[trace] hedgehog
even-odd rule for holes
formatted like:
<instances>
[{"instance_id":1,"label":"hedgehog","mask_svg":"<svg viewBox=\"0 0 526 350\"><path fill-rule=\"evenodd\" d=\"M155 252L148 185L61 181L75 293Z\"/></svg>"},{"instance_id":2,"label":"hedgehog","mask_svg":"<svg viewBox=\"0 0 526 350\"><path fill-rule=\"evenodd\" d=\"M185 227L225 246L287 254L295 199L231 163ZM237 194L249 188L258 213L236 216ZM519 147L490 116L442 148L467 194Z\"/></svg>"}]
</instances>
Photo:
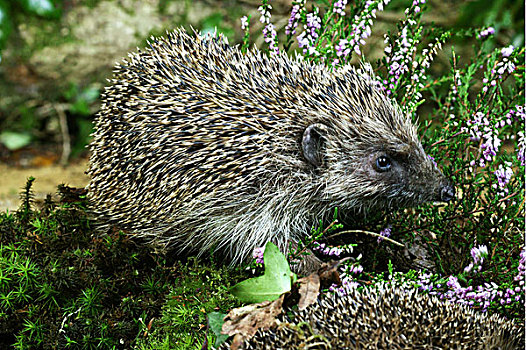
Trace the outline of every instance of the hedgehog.
<instances>
[{"instance_id":1,"label":"hedgehog","mask_svg":"<svg viewBox=\"0 0 526 350\"><path fill-rule=\"evenodd\" d=\"M100 112L96 116L88 171L90 181L87 187L91 214L99 230L115 227L156 246L170 248L178 254L201 254L217 251L232 265L246 261L255 248L272 241L283 251L307 235L313 224L332 215L335 206L341 212L358 214L380 209L390 210L431 201L447 202L455 196L455 189L424 151L412 120L379 90L373 77L348 66L333 70L283 53L269 56L255 48L244 53L237 47L230 46L222 36L191 35L181 28L158 38L152 37L146 49L132 53L115 67L113 77L103 93Z\"/></svg>"},{"instance_id":2,"label":"hedgehog","mask_svg":"<svg viewBox=\"0 0 526 350\"><path fill-rule=\"evenodd\" d=\"M398 284L380 283L374 287L360 288L356 286L350 287L345 295L331 294L320 297L317 302L300 312L283 313L279 319L277 327L267 330L258 330L253 338L246 341L239 349L249 350L304 349L444 349L524 349L524 328L496 314L490 315L478 312L464 305L442 300L433 295L420 293L416 288L404 288ZM229 344L225 343L219 349L228 349Z\"/></svg>"}]
</instances>

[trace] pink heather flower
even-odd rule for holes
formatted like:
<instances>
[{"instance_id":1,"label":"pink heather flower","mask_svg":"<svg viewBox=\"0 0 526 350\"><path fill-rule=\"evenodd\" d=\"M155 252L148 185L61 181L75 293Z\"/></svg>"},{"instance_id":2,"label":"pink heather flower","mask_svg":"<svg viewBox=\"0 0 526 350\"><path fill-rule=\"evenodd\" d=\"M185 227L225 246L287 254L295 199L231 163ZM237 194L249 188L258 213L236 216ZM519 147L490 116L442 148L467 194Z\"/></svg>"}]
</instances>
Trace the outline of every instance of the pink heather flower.
<instances>
[{"instance_id":1,"label":"pink heather flower","mask_svg":"<svg viewBox=\"0 0 526 350\"><path fill-rule=\"evenodd\" d=\"M334 12L337 13L341 16L345 16L345 12L344 11L345 7L347 4L347 0L339 0L335 3L334 4Z\"/></svg>"},{"instance_id":2,"label":"pink heather flower","mask_svg":"<svg viewBox=\"0 0 526 350\"><path fill-rule=\"evenodd\" d=\"M314 242L312 250L315 251L321 252L323 254L327 256L339 257L342 253L351 252L352 252L352 248L340 247L329 246L324 243L322 243Z\"/></svg>"},{"instance_id":3,"label":"pink heather flower","mask_svg":"<svg viewBox=\"0 0 526 350\"><path fill-rule=\"evenodd\" d=\"M311 37L316 38L319 36L317 32L316 31L321 28L321 18L316 15L318 14L312 13L308 13L306 17L307 22L307 26L310 31L310 33Z\"/></svg>"},{"instance_id":4,"label":"pink heather flower","mask_svg":"<svg viewBox=\"0 0 526 350\"><path fill-rule=\"evenodd\" d=\"M485 142L481 145L482 151L483 156L486 161L492 161L497 154L499 149L502 142L498 137L498 133L497 130L492 130L490 129L487 133L483 135ZM496 134L492 134L492 132L495 133Z\"/></svg>"},{"instance_id":5,"label":"pink heather flower","mask_svg":"<svg viewBox=\"0 0 526 350\"><path fill-rule=\"evenodd\" d=\"M431 161L436 168L438 168L438 166L435 160L435 158L429 155L426 156L431 160Z\"/></svg>"},{"instance_id":6,"label":"pink heather flower","mask_svg":"<svg viewBox=\"0 0 526 350\"><path fill-rule=\"evenodd\" d=\"M297 38L298 42L298 46L303 49L303 54L315 55L319 55L319 53L316 49L315 43L319 35L317 31L321 28L321 20L318 16L317 8L314 13L308 13L306 16L306 25L304 25L304 30Z\"/></svg>"},{"instance_id":7,"label":"pink heather flower","mask_svg":"<svg viewBox=\"0 0 526 350\"><path fill-rule=\"evenodd\" d=\"M480 38L485 38L489 36L494 34L495 32L494 28L493 27L489 27L481 31L477 37L477 38L482 39Z\"/></svg>"},{"instance_id":8,"label":"pink heather flower","mask_svg":"<svg viewBox=\"0 0 526 350\"><path fill-rule=\"evenodd\" d=\"M253 257L256 261L255 262L259 264L263 264L264 262L264 247L258 247L253 250Z\"/></svg>"},{"instance_id":9,"label":"pink heather flower","mask_svg":"<svg viewBox=\"0 0 526 350\"><path fill-rule=\"evenodd\" d=\"M277 47L277 43L276 39L277 33L274 26L270 21L271 16L270 11L272 8L272 6L268 4L268 1L264 1L262 5L258 9L261 15L260 22L266 24L262 31L265 42L269 45L269 50L271 55L279 53L279 48Z\"/></svg>"},{"instance_id":10,"label":"pink heather flower","mask_svg":"<svg viewBox=\"0 0 526 350\"><path fill-rule=\"evenodd\" d=\"M513 53L514 49L515 48L511 45L505 48L501 49L501 53L503 57L508 57Z\"/></svg>"},{"instance_id":11,"label":"pink heather flower","mask_svg":"<svg viewBox=\"0 0 526 350\"><path fill-rule=\"evenodd\" d=\"M355 52L357 55L361 55L360 45L361 46L365 45L366 41L365 41L371 34L371 27L373 23L373 18L376 18L376 10L382 11L384 5L388 4L391 0L384 0L377 3L370 1L366 1L364 10L359 14L355 16L350 29L350 35L347 39L342 39L336 48L337 55L345 57L351 52ZM340 0L334 4L334 12L338 13L343 16L344 14L343 9L347 2ZM344 63L347 60L343 60Z\"/></svg>"},{"instance_id":12,"label":"pink heather flower","mask_svg":"<svg viewBox=\"0 0 526 350\"><path fill-rule=\"evenodd\" d=\"M471 263L469 265L465 267L464 272L468 273L469 272L473 269L474 265L475 264Z\"/></svg>"},{"instance_id":13,"label":"pink heather flower","mask_svg":"<svg viewBox=\"0 0 526 350\"><path fill-rule=\"evenodd\" d=\"M388 95L395 89L402 75L410 71L410 67L409 63L413 61L412 57L416 51L416 46L413 39L408 36L408 26L406 25L401 31L395 41L394 48L397 48L392 56L387 56L386 58L388 65L388 73L390 77L390 83L387 92ZM393 48L389 47L388 52L392 52ZM386 35L386 39L388 42L388 38Z\"/></svg>"},{"instance_id":14,"label":"pink heather flower","mask_svg":"<svg viewBox=\"0 0 526 350\"><path fill-rule=\"evenodd\" d=\"M354 274L359 274L363 272L363 267L360 265L354 265L350 268L350 272Z\"/></svg>"},{"instance_id":15,"label":"pink heather flower","mask_svg":"<svg viewBox=\"0 0 526 350\"><path fill-rule=\"evenodd\" d=\"M506 188L505 188L508 183L513 175L513 171L511 167L511 162L505 162L506 168L501 164L500 163L499 168L493 173L496 175L498 183L498 187L501 191L500 190L499 195L504 196L508 193L508 189ZM497 188L497 185L495 183L494 188Z\"/></svg>"},{"instance_id":16,"label":"pink heather flower","mask_svg":"<svg viewBox=\"0 0 526 350\"><path fill-rule=\"evenodd\" d=\"M518 135L518 146L517 157L520 162L521 166L524 166L526 163L525 148L526 144L525 139L525 135L523 131L519 131L517 137Z\"/></svg>"},{"instance_id":17,"label":"pink heather flower","mask_svg":"<svg viewBox=\"0 0 526 350\"><path fill-rule=\"evenodd\" d=\"M292 7L290 16L288 22L287 26L285 28L285 34L287 35L292 34L292 35L296 34L296 29L298 25L298 21L300 18L300 9L304 6L304 2L302 2L300 7L300 4L296 4Z\"/></svg>"},{"instance_id":18,"label":"pink heather flower","mask_svg":"<svg viewBox=\"0 0 526 350\"><path fill-rule=\"evenodd\" d=\"M377 242L379 243L383 241L383 237L390 237L392 229L390 224L387 227L380 232L380 236L378 237Z\"/></svg>"},{"instance_id":19,"label":"pink heather flower","mask_svg":"<svg viewBox=\"0 0 526 350\"><path fill-rule=\"evenodd\" d=\"M472 141L478 142L482 139L481 147L480 145L482 155L479 161L479 166L485 167L486 162L492 162L499 151L502 141L499 137L500 129L506 125L511 125L511 115L516 112L510 112L504 117L507 119L495 120L490 121L489 116L481 112L477 112L468 123L469 126L462 129L466 132L469 132Z\"/></svg>"},{"instance_id":20,"label":"pink heather flower","mask_svg":"<svg viewBox=\"0 0 526 350\"><path fill-rule=\"evenodd\" d=\"M241 16L241 29L244 30L248 27L248 20L247 16L243 16L242 18Z\"/></svg>"},{"instance_id":21,"label":"pink heather flower","mask_svg":"<svg viewBox=\"0 0 526 350\"><path fill-rule=\"evenodd\" d=\"M506 72L510 74L516 69L515 63L511 61L507 58L504 58L502 61L497 64L496 69L496 73L498 73L499 77L500 78L502 77L500 76ZM494 71L493 74L495 73Z\"/></svg>"},{"instance_id":22,"label":"pink heather flower","mask_svg":"<svg viewBox=\"0 0 526 350\"><path fill-rule=\"evenodd\" d=\"M298 42L298 46L301 48L310 46L309 45L309 41L307 37L306 32L304 32L297 37ZM306 51L306 49L304 49L304 54Z\"/></svg>"},{"instance_id":23,"label":"pink heather flower","mask_svg":"<svg viewBox=\"0 0 526 350\"><path fill-rule=\"evenodd\" d=\"M499 286L494 282L487 282L477 286L462 287L456 276L450 276L444 290L440 284L433 287L431 280L432 275L421 271L419 273L417 282L420 290L427 291L431 294L450 301L467 305L471 307L480 307L484 313L490 307L492 303L509 304L513 302L520 302L524 300L524 291L526 291L524 280L526 269L526 250L523 246L520 253L520 258L517 275L513 279L518 285L510 287L505 290L499 290ZM474 261L464 270L468 272L478 265L479 271L484 258L488 257L488 248L484 245L472 248L471 255Z\"/></svg>"},{"instance_id":24,"label":"pink heather flower","mask_svg":"<svg viewBox=\"0 0 526 350\"><path fill-rule=\"evenodd\" d=\"M263 28L262 32L264 37L264 41L269 44L269 47L271 55L273 55L279 53L279 48L277 47L276 40L277 33L273 24L269 23Z\"/></svg>"},{"instance_id":25,"label":"pink heather flower","mask_svg":"<svg viewBox=\"0 0 526 350\"><path fill-rule=\"evenodd\" d=\"M470 272L474 268L475 268L474 272L476 273L480 271L482 269L482 265L484 260L487 256L488 255L488 251L487 246L483 245L477 247L473 247L471 250L471 255L473 259L473 262L468 265L464 270L466 272Z\"/></svg>"},{"instance_id":26,"label":"pink heather flower","mask_svg":"<svg viewBox=\"0 0 526 350\"><path fill-rule=\"evenodd\" d=\"M460 288L460 285L458 281L457 277L453 276L450 276L447 283L447 286L451 288L456 290Z\"/></svg>"},{"instance_id":27,"label":"pink heather flower","mask_svg":"<svg viewBox=\"0 0 526 350\"><path fill-rule=\"evenodd\" d=\"M334 292L341 296L347 295L348 291L352 289L358 288L360 285L358 282L354 281L352 277L341 275L341 280L342 284L339 288L337 285L333 284L329 289L329 291Z\"/></svg>"},{"instance_id":28,"label":"pink heather flower","mask_svg":"<svg viewBox=\"0 0 526 350\"><path fill-rule=\"evenodd\" d=\"M482 264L483 261L486 256L487 258L488 252L488 250L486 245L480 245L480 246L472 248L471 251L471 255L473 258L476 264Z\"/></svg>"},{"instance_id":29,"label":"pink heather flower","mask_svg":"<svg viewBox=\"0 0 526 350\"><path fill-rule=\"evenodd\" d=\"M272 6L271 5L267 5L265 6L260 6L258 9L261 15L260 20L261 23L267 23L267 25L270 21L271 16L270 11L271 8L272 10Z\"/></svg>"},{"instance_id":30,"label":"pink heather flower","mask_svg":"<svg viewBox=\"0 0 526 350\"><path fill-rule=\"evenodd\" d=\"M315 46L312 46L308 48L308 54L311 55L315 55L315 56L319 55L319 53L316 48Z\"/></svg>"},{"instance_id":31,"label":"pink heather flower","mask_svg":"<svg viewBox=\"0 0 526 350\"><path fill-rule=\"evenodd\" d=\"M346 47L349 42L347 39L341 39L335 49L336 49L336 53L338 57L342 56L347 56L350 52L351 51L348 47L347 49Z\"/></svg>"}]
</instances>

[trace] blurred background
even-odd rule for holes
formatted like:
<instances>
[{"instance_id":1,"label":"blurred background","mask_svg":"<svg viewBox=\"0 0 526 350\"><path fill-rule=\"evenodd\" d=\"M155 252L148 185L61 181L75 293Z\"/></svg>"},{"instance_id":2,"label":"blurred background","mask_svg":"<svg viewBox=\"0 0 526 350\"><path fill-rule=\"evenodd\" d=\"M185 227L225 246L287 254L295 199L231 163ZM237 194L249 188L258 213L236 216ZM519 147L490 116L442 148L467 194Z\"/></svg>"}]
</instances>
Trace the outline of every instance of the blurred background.
<instances>
[{"instance_id":1,"label":"blurred background","mask_svg":"<svg viewBox=\"0 0 526 350\"><path fill-rule=\"evenodd\" d=\"M252 15L251 29L252 39L258 47L262 46L261 26L257 9L260 3L254 0L211 1L180 0L0 0L0 210L14 210L19 206L18 194L28 176L37 177L34 188L37 198L56 191L56 186L61 183L83 188L89 180L84 173L89 155L86 146L89 142L93 118L99 107L101 92L111 75L112 67L130 51L146 45L147 38L152 35L161 35L167 30L182 26L204 32L223 32L232 44L240 43L243 35L240 25L240 18L245 15ZM493 26L496 32L490 43L497 47L511 45L524 46L524 2L516 0L432 0L427 2L429 9L423 19L437 26L450 29ZM383 35L387 30L395 31L394 26L411 0L393 0L378 17L374 32L364 50L365 57L372 62L380 57L383 51ZM449 70L449 53L452 44L461 58L469 59L472 42L468 41L453 41L437 59L433 67L436 71ZM287 23L293 0L272 0L272 20L281 35Z\"/></svg>"}]
</instances>

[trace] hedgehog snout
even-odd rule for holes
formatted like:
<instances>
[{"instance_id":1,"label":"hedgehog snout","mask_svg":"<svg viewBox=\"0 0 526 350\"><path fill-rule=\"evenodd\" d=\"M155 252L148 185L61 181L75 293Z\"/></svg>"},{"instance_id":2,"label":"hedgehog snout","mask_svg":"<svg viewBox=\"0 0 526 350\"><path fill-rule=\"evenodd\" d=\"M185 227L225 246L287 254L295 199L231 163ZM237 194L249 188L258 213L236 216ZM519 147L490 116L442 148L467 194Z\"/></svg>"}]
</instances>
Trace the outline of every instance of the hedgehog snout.
<instances>
[{"instance_id":1,"label":"hedgehog snout","mask_svg":"<svg viewBox=\"0 0 526 350\"><path fill-rule=\"evenodd\" d=\"M444 202L448 202L453 199L455 198L455 188L451 183L447 182L441 186L440 191L440 200Z\"/></svg>"}]
</instances>

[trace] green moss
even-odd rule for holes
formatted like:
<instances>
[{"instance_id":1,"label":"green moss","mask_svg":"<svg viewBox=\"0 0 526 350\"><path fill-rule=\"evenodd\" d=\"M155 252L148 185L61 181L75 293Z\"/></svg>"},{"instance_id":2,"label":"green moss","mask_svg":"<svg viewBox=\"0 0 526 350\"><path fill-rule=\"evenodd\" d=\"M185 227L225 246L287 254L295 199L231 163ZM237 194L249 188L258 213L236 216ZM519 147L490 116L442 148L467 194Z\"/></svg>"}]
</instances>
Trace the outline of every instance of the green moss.
<instances>
[{"instance_id":1,"label":"green moss","mask_svg":"<svg viewBox=\"0 0 526 350\"><path fill-rule=\"evenodd\" d=\"M171 290L166 298L166 302L162 309L162 314L160 318L155 320L145 320L144 333L139 334L136 342L139 349L200 349L207 338L208 344L213 344L214 338L211 331L206 332L207 318L208 313L219 310L225 312L239 304L227 290L235 281L246 275L240 271L236 273L223 267L213 266L206 266L206 262L192 258L186 265L182 266L180 272L181 278L178 283L171 286ZM147 329L149 324L151 328Z\"/></svg>"},{"instance_id":2,"label":"green moss","mask_svg":"<svg viewBox=\"0 0 526 350\"><path fill-rule=\"evenodd\" d=\"M129 236L117 230L104 235L95 234L85 212L84 190L74 190L61 185L62 201L56 204L49 197L41 209L35 210L32 204L31 178L22 196L22 207L15 213L0 213L0 345L2 349L14 344L19 349L82 348L129 348L137 344L143 348L158 348L157 344L193 344L205 338L206 313L215 310L226 311L236 303L226 290L233 282L233 272L217 266L212 262L192 260L186 263L175 261L170 257L153 254L150 248L130 240Z\"/></svg>"}]
</instances>

